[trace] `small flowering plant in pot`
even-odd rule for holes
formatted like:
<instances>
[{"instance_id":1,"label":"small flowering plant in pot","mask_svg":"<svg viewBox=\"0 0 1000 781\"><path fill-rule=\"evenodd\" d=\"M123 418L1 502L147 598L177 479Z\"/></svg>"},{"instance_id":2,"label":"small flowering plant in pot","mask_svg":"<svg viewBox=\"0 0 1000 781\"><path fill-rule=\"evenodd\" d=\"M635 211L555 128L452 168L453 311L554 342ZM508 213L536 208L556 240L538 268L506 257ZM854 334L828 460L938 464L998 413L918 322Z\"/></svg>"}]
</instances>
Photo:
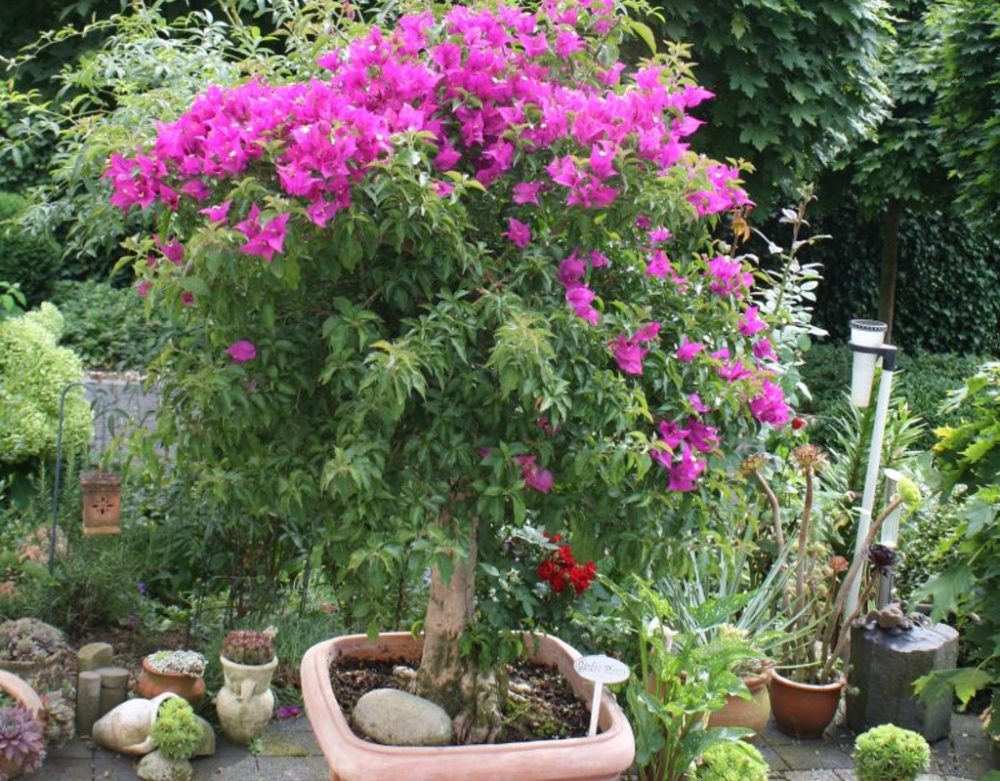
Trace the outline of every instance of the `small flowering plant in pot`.
<instances>
[{"instance_id":1,"label":"small flowering plant in pot","mask_svg":"<svg viewBox=\"0 0 1000 781\"><path fill-rule=\"evenodd\" d=\"M136 685L136 693L140 696L149 699L165 692L173 692L196 706L204 697L206 688L203 677L208 660L200 653L188 650L160 650L143 658L141 672Z\"/></svg>"},{"instance_id":2,"label":"small flowering plant in pot","mask_svg":"<svg viewBox=\"0 0 1000 781\"><path fill-rule=\"evenodd\" d=\"M394 533L420 534L431 572L417 690L453 715L457 742L490 741L498 732L503 688L484 662L515 654L522 641L514 626L492 626L476 601L479 562L505 567L503 526L533 523L554 531L573 523L574 542L613 549L618 537L658 534L666 512L680 513L688 494L721 486L729 443L789 418L762 312L750 297L755 271L710 237L728 212L748 206L737 168L693 154L688 139L701 123L688 113L712 95L695 83L680 48L656 55L631 74L617 58L619 43L642 26L620 15L609 0L545 0L537 13L501 3L404 16L391 32L351 22L318 58L309 80L210 89L180 117L164 117L150 143L112 158L107 172L116 206L156 212L158 232L129 242L147 303L184 322L184 333L157 365L164 392L176 400L162 427L195 491L231 486L229 514L301 526L305 517L337 519L319 529L333 562L363 556ZM548 584L577 589L579 561Z\"/></svg>"},{"instance_id":3,"label":"small flowering plant in pot","mask_svg":"<svg viewBox=\"0 0 1000 781\"><path fill-rule=\"evenodd\" d=\"M0 779L11 779L40 768L45 756L45 748L42 727L29 710L18 702L9 701L5 704L0 704Z\"/></svg>"},{"instance_id":4,"label":"small flowering plant in pot","mask_svg":"<svg viewBox=\"0 0 1000 781\"><path fill-rule=\"evenodd\" d=\"M64 635L59 629L34 618L22 618L0 622L0 670L7 670L23 678L38 691L58 689L65 679L64 664L69 648Z\"/></svg>"}]
</instances>

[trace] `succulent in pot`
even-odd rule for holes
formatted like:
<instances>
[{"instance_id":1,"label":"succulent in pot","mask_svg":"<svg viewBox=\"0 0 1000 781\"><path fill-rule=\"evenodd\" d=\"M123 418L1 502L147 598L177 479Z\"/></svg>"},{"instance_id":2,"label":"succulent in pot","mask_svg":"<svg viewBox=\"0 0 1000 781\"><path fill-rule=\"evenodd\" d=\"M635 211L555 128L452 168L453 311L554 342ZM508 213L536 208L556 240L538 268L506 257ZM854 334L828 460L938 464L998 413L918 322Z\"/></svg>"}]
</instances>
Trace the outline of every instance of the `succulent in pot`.
<instances>
[{"instance_id":1,"label":"succulent in pot","mask_svg":"<svg viewBox=\"0 0 1000 781\"><path fill-rule=\"evenodd\" d=\"M206 658L198 652L187 650L161 650L147 656L142 661L143 670L137 682L136 691L140 696L150 699L167 691L175 693L195 705L203 699L206 690L203 676L207 663Z\"/></svg>"},{"instance_id":2,"label":"succulent in pot","mask_svg":"<svg viewBox=\"0 0 1000 781\"><path fill-rule=\"evenodd\" d=\"M27 708L19 704L12 704L0 708L0 778L13 778L23 773L38 769L45 757L45 750L42 729Z\"/></svg>"},{"instance_id":3,"label":"succulent in pot","mask_svg":"<svg viewBox=\"0 0 1000 781\"><path fill-rule=\"evenodd\" d=\"M259 665L268 664L275 656L274 632L269 630L262 631L252 630L235 630L228 633L223 641L221 648L221 656L230 661L244 665Z\"/></svg>"},{"instance_id":4,"label":"succulent in pot","mask_svg":"<svg viewBox=\"0 0 1000 781\"><path fill-rule=\"evenodd\" d=\"M926 740L918 733L890 724L885 724L873 728L862 734L856 740L854 753L855 771L859 781L914 781L920 773L928 767L930 760L930 749Z\"/></svg>"},{"instance_id":5,"label":"succulent in pot","mask_svg":"<svg viewBox=\"0 0 1000 781\"><path fill-rule=\"evenodd\" d=\"M159 704L150 733L151 740L157 749L143 757L138 766L138 773L141 778L191 779L193 771L188 761L198 749L203 737L203 731L190 703L179 697L169 697Z\"/></svg>"},{"instance_id":6,"label":"succulent in pot","mask_svg":"<svg viewBox=\"0 0 1000 781\"><path fill-rule=\"evenodd\" d=\"M40 691L58 689L65 679L62 663L69 648L64 635L59 629L34 618L22 618L0 622L0 668L14 673L25 679L34 688Z\"/></svg>"}]
</instances>

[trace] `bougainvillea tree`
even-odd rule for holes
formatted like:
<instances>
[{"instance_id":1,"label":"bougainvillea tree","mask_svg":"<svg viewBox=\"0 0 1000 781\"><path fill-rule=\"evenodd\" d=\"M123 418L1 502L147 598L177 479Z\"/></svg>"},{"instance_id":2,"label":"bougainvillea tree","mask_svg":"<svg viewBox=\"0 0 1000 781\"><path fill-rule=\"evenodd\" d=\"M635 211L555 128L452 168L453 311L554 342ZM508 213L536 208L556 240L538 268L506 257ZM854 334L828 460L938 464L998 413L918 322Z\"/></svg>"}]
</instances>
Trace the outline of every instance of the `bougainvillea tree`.
<instances>
[{"instance_id":1,"label":"bougainvillea tree","mask_svg":"<svg viewBox=\"0 0 1000 781\"><path fill-rule=\"evenodd\" d=\"M700 125L686 111L709 98L675 55L660 55L629 74L614 55L627 21L615 15L611 0L544 0L538 13L502 5L405 16L392 32L358 27L347 44L321 57L312 81L208 90L181 118L160 124L151 147L109 161L116 206L160 210L159 235L134 240L139 294L188 322L188 331L159 361L171 409L161 433L177 446L177 470L190 476L192 489L241 506L298 536L321 511L324 533L349 549L397 542L400 530L418 528L433 566L418 689L454 714L459 740L487 740L496 733L499 686L477 652L492 641L476 625L475 572L503 552L503 529L524 525L591 534L610 552L618 540L658 534L666 510L718 480L727 438L786 421L789 412L776 379L767 326L750 300L753 271L708 238L723 214L747 205L734 168L689 153L687 139ZM538 566L539 589L585 590L595 567L566 553Z\"/></svg>"}]
</instances>

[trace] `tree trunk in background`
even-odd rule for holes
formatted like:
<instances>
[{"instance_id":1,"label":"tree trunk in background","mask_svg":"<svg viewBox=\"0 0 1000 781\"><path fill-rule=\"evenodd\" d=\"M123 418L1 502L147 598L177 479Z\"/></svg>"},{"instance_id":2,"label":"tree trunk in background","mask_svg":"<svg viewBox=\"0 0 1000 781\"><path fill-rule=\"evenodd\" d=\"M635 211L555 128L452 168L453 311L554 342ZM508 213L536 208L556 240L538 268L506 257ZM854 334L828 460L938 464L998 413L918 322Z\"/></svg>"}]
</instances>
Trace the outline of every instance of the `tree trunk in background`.
<instances>
[{"instance_id":1,"label":"tree trunk in background","mask_svg":"<svg viewBox=\"0 0 1000 781\"><path fill-rule=\"evenodd\" d=\"M468 558L454 561L454 570L447 584L436 565L433 569L425 623L423 654L415 685L415 693L440 705L453 717L453 736L456 743L491 743L499 734L502 702L506 692L500 677L491 671L482 671L472 660L460 658L459 640L474 616L475 604L474 575L477 561L476 522L472 520L469 536Z\"/></svg>"},{"instance_id":2,"label":"tree trunk in background","mask_svg":"<svg viewBox=\"0 0 1000 781\"><path fill-rule=\"evenodd\" d=\"M892 343L899 256L899 232L903 208L900 200L891 200L888 205L883 221L881 264L878 319L888 324L885 339L886 344Z\"/></svg>"}]
</instances>

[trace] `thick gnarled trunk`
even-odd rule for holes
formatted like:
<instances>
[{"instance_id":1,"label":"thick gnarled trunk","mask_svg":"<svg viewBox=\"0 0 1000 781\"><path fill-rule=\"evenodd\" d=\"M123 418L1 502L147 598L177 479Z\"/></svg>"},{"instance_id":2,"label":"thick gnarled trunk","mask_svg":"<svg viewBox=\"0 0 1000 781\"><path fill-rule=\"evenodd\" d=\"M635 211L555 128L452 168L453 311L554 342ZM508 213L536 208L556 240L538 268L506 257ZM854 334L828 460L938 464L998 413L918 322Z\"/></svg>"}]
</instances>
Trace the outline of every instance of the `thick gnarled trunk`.
<instances>
[{"instance_id":1,"label":"thick gnarled trunk","mask_svg":"<svg viewBox=\"0 0 1000 781\"><path fill-rule=\"evenodd\" d=\"M475 609L476 525L473 521L469 535L468 558L455 560L450 580L446 582L438 568L433 568L424 632L423 655L414 686L416 694L437 703L453 717L453 738L457 744L493 742L499 733L504 691L500 676L492 671L482 671L473 661L461 658L459 651L459 640L473 618Z\"/></svg>"}]
</instances>

